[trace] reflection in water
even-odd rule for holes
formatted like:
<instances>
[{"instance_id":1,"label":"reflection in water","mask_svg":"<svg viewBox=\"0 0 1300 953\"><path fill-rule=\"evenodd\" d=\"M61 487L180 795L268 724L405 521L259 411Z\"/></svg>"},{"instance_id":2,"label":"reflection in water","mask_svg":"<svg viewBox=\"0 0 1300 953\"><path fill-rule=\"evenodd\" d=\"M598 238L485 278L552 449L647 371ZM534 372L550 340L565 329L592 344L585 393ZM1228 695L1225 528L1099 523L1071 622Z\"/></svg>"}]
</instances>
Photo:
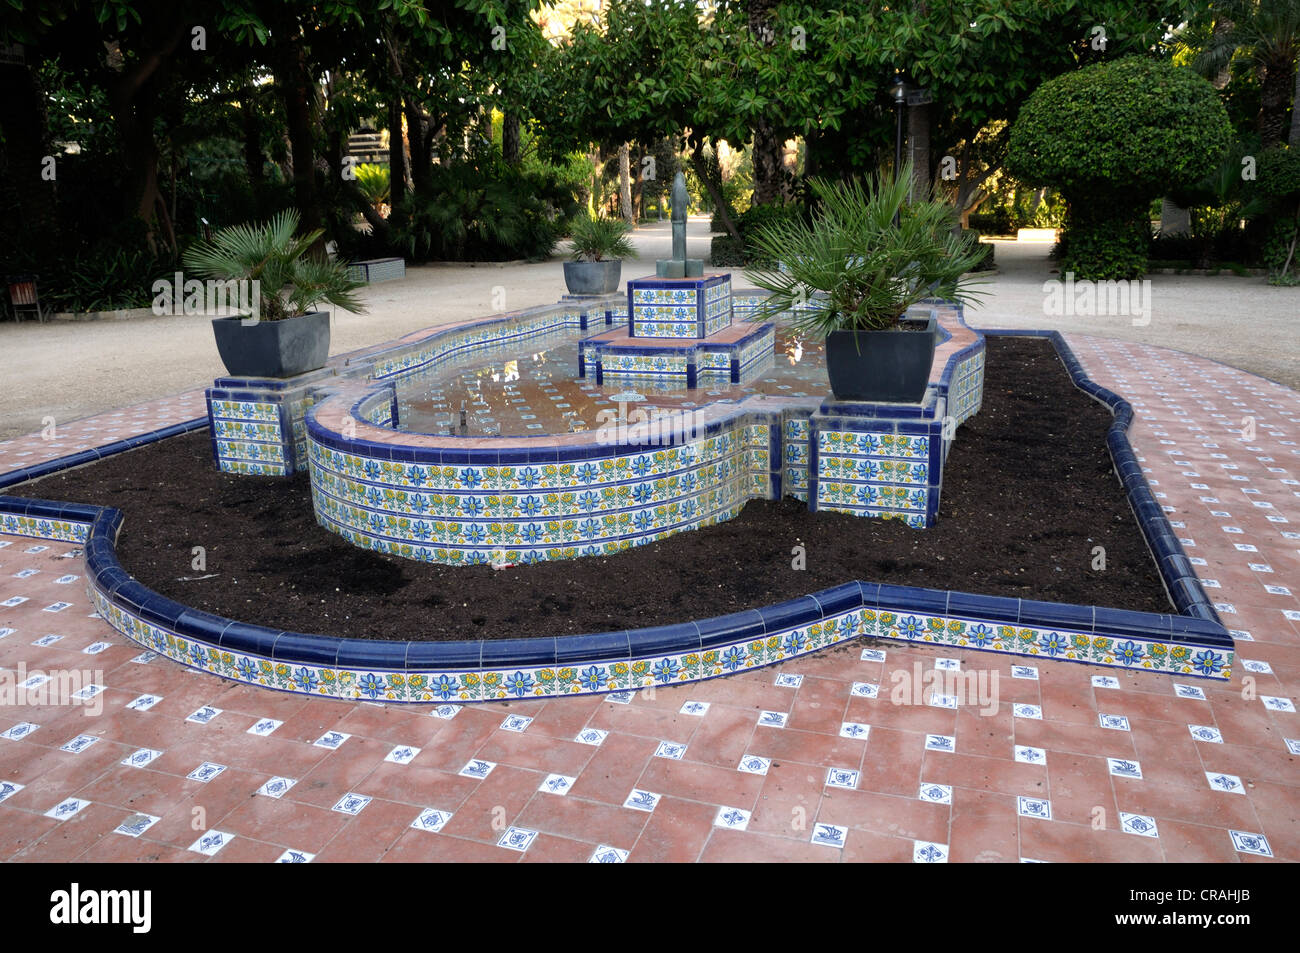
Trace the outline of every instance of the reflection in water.
<instances>
[{"instance_id":1,"label":"reflection in water","mask_svg":"<svg viewBox=\"0 0 1300 953\"><path fill-rule=\"evenodd\" d=\"M786 360L767 359L767 367L758 369L759 376L739 386L706 382L704 387L688 390L651 379L623 380L601 388L591 379L578 379L577 348L582 331L564 331L476 352L432 371L419 372L397 381L400 429L413 432L448 434L523 436L595 429L600 411L616 406L619 393L634 390L646 398L648 406L677 412L715 402L735 402L757 393L798 397L822 397L829 393L822 340L808 340L778 323L774 350ZM465 430L460 428L464 408Z\"/></svg>"}]
</instances>

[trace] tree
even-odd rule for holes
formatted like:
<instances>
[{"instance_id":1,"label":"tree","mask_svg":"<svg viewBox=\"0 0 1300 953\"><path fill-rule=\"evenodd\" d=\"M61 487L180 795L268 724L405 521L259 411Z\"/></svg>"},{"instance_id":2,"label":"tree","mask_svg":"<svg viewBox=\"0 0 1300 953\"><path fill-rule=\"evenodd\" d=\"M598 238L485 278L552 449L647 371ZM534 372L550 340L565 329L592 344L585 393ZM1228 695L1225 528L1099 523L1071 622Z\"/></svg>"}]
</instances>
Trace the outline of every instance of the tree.
<instances>
[{"instance_id":1,"label":"tree","mask_svg":"<svg viewBox=\"0 0 1300 953\"><path fill-rule=\"evenodd\" d=\"M1204 77L1216 77L1224 73L1235 58L1247 59L1256 72L1260 88L1257 128L1263 149L1275 146L1287 139L1287 113L1296 97L1300 82L1297 72L1297 59L1300 55L1300 0L1227 0L1208 9L1201 18L1182 31L1181 38L1185 47L1193 52L1189 65ZM1298 135L1294 110L1291 122L1291 141L1296 142Z\"/></svg>"},{"instance_id":2,"label":"tree","mask_svg":"<svg viewBox=\"0 0 1300 953\"><path fill-rule=\"evenodd\" d=\"M1191 71L1163 61L1134 57L1099 64L1047 81L1029 98L1012 128L1006 168L1024 182L1059 187L1068 204L1061 269L1085 279L1130 279L1144 274L1149 230L1147 215L1150 202L1172 188L1191 184L1213 172L1231 143L1232 131L1226 112L1213 87Z\"/></svg>"}]
</instances>

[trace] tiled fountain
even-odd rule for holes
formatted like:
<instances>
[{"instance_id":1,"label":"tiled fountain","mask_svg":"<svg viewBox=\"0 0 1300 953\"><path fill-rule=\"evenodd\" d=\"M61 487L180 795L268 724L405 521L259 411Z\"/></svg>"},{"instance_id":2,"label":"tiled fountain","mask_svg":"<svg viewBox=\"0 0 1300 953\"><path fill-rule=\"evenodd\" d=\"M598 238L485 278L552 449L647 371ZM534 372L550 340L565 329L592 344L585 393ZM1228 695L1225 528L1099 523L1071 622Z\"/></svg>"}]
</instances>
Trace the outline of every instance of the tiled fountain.
<instances>
[{"instance_id":1,"label":"tiled fountain","mask_svg":"<svg viewBox=\"0 0 1300 953\"><path fill-rule=\"evenodd\" d=\"M630 281L628 295L573 301L415 332L388 344L336 357L324 369L287 381L220 379L206 392L216 465L234 474L282 475L309 470L317 521L357 545L408 559L457 564L513 564L607 554L729 519L749 500L797 497L810 507L905 520L920 532L937 517L947 450L982 402L984 341L950 301L925 302L941 329L928 389L919 404L842 404L829 398L820 342L800 338L785 322L749 323L764 296L701 273ZM1195 677L1230 679L1234 647L1145 480L1125 435L1133 414L1125 400L1088 380L1059 335L1049 335L1077 384L1116 415L1107 444L1177 612L1154 614L853 581L785 603L714 618L580 636L464 642L357 640L274 630L197 611L147 590L118 565L113 546L124 514L86 505L0 498L4 532L85 542L91 597L108 624L148 649L233 680L312 695L422 702L599 693L696 680L777 662L862 636L1115 667L1131 666Z\"/></svg>"}]
</instances>

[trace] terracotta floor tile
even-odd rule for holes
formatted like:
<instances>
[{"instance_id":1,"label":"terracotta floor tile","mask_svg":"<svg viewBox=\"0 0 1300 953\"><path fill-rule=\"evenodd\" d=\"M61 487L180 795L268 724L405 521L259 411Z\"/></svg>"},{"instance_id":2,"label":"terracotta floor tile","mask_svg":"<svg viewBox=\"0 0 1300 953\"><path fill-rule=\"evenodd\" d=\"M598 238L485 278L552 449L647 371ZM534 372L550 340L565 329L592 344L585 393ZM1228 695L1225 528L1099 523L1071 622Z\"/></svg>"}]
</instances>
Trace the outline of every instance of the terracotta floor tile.
<instances>
[{"instance_id":1,"label":"terracotta floor tile","mask_svg":"<svg viewBox=\"0 0 1300 953\"><path fill-rule=\"evenodd\" d=\"M1047 796L1046 769L1039 765L1014 762L1011 758L992 758L954 753L926 751L921 773L926 781L952 786L979 789L1020 796Z\"/></svg>"},{"instance_id":2,"label":"terracotta floor tile","mask_svg":"<svg viewBox=\"0 0 1300 953\"><path fill-rule=\"evenodd\" d=\"M714 705L701 719L701 723L692 736L686 755L687 760L702 762L728 768L735 768L745 754L750 753L749 747L755 732L756 715L749 710L730 708Z\"/></svg>"},{"instance_id":3,"label":"terracotta floor tile","mask_svg":"<svg viewBox=\"0 0 1300 953\"><path fill-rule=\"evenodd\" d=\"M350 820L347 815L324 808L282 798L278 800L264 796L256 796L245 800L220 821L219 829L236 831L241 836L277 845L282 849L288 848L317 854ZM414 810L410 813L413 819L419 812Z\"/></svg>"},{"instance_id":4,"label":"terracotta floor tile","mask_svg":"<svg viewBox=\"0 0 1300 953\"><path fill-rule=\"evenodd\" d=\"M842 854L841 861L845 863L909 863L913 862L914 841L863 830L850 830Z\"/></svg>"},{"instance_id":5,"label":"terracotta floor tile","mask_svg":"<svg viewBox=\"0 0 1300 953\"><path fill-rule=\"evenodd\" d=\"M584 861L589 857L594 847L602 844L628 850L635 844L649 817L646 813L610 804L582 799L571 793L563 796L543 794L530 800L515 821L517 826L585 843L589 846Z\"/></svg>"},{"instance_id":6,"label":"terracotta floor tile","mask_svg":"<svg viewBox=\"0 0 1300 953\"><path fill-rule=\"evenodd\" d=\"M787 838L774 837L755 832L715 829L699 859L703 862L742 863L839 863L842 858L842 850L824 846L812 844L809 837L801 841L793 841Z\"/></svg>"},{"instance_id":7,"label":"terracotta floor tile","mask_svg":"<svg viewBox=\"0 0 1300 953\"><path fill-rule=\"evenodd\" d=\"M657 746L657 741L647 738L612 734L596 749L574 785L571 794L621 806L633 788L638 787L638 783Z\"/></svg>"},{"instance_id":8,"label":"terracotta floor tile","mask_svg":"<svg viewBox=\"0 0 1300 953\"><path fill-rule=\"evenodd\" d=\"M488 737L474 756L496 763L540 771L544 774L556 773L576 777L590 760L595 750L592 746L569 740L562 741L551 737L530 734L532 727L521 733L499 730Z\"/></svg>"},{"instance_id":9,"label":"terracotta floor tile","mask_svg":"<svg viewBox=\"0 0 1300 953\"><path fill-rule=\"evenodd\" d=\"M827 788L825 792L817 819L821 823L834 824L907 839L915 839L943 844L949 842L950 806L923 802L914 793L912 798L862 791Z\"/></svg>"},{"instance_id":10,"label":"terracotta floor tile","mask_svg":"<svg viewBox=\"0 0 1300 953\"><path fill-rule=\"evenodd\" d=\"M641 789L685 799L752 810L764 780L760 776L705 764L659 758L652 758L636 786Z\"/></svg>"},{"instance_id":11,"label":"terracotta floor tile","mask_svg":"<svg viewBox=\"0 0 1300 953\"><path fill-rule=\"evenodd\" d=\"M908 796L917 792L923 777L922 770L925 735L872 726L862 761L859 789Z\"/></svg>"},{"instance_id":12,"label":"terracotta floor tile","mask_svg":"<svg viewBox=\"0 0 1300 953\"><path fill-rule=\"evenodd\" d=\"M346 824L317 855L315 862L336 862L367 863L381 860L392 846L407 832L419 833L410 829L410 824L419 812L412 810L410 805L397 804L376 798L357 815L348 819Z\"/></svg>"},{"instance_id":13,"label":"terracotta floor tile","mask_svg":"<svg viewBox=\"0 0 1300 953\"><path fill-rule=\"evenodd\" d=\"M523 808L535 795L540 796L537 789L547 774L499 764L462 803L442 831L450 835L467 837L494 844L505 829L515 824Z\"/></svg>"},{"instance_id":14,"label":"terracotta floor tile","mask_svg":"<svg viewBox=\"0 0 1300 953\"><path fill-rule=\"evenodd\" d=\"M1115 829L1095 830L1088 826L1041 820L1020 819L1020 856L1034 860L1058 863L1150 863L1163 861L1164 857L1160 839L1123 833Z\"/></svg>"},{"instance_id":15,"label":"terracotta floor tile","mask_svg":"<svg viewBox=\"0 0 1300 953\"><path fill-rule=\"evenodd\" d=\"M949 860L953 863L973 862L984 863L1019 863L1019 820L1016 797L981 790L954 788L952 798L949 841L950 849Z\"/></svg>"},{"instance_id":16,"label":"terracotta floor tile","mask_svg":"<svg viewBox=\"0 0 1300 953\"><path fill-rule=\"evenodd\" d=\"M773 762L764 778L747 830L759 833L779 835L800 839L811 838L812 825L817 821L825 787L826 768L791 761ZM826 823L837 823L823 818Z\"/></svg>"},{"instance_id":17,"label":"terracotta floor tile","mask_svg":"<svg viewBox=\"0 0 1300 953\"><path fill-rule=\"evenodd\" d=\"M718 807L668 796L662 798L649 818L629 856L629 861L643 862L676 863L694 862L698 859L714 829L714 822Z\"/></svg>"}]
</instances>

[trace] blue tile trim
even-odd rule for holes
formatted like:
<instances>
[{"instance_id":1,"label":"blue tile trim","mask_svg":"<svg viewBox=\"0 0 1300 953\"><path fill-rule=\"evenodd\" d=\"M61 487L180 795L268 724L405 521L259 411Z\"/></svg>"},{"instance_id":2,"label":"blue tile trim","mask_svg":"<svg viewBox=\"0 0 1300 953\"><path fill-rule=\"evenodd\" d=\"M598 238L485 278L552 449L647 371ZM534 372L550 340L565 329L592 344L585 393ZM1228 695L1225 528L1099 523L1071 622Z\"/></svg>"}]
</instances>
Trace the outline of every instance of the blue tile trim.
<instances>
[{"instance_id":1,"label":"blue tile trim","mask_svg":"<svg viewBox=\"0 0 1300 953\"><path fill-rule=\"evenodd\" d=\"M204 428L208 425L208 418L205 416L123 439L98 447L0 474L0 490L34 479L110 456L173 436Z\"/></svg>"}]
</instances>

